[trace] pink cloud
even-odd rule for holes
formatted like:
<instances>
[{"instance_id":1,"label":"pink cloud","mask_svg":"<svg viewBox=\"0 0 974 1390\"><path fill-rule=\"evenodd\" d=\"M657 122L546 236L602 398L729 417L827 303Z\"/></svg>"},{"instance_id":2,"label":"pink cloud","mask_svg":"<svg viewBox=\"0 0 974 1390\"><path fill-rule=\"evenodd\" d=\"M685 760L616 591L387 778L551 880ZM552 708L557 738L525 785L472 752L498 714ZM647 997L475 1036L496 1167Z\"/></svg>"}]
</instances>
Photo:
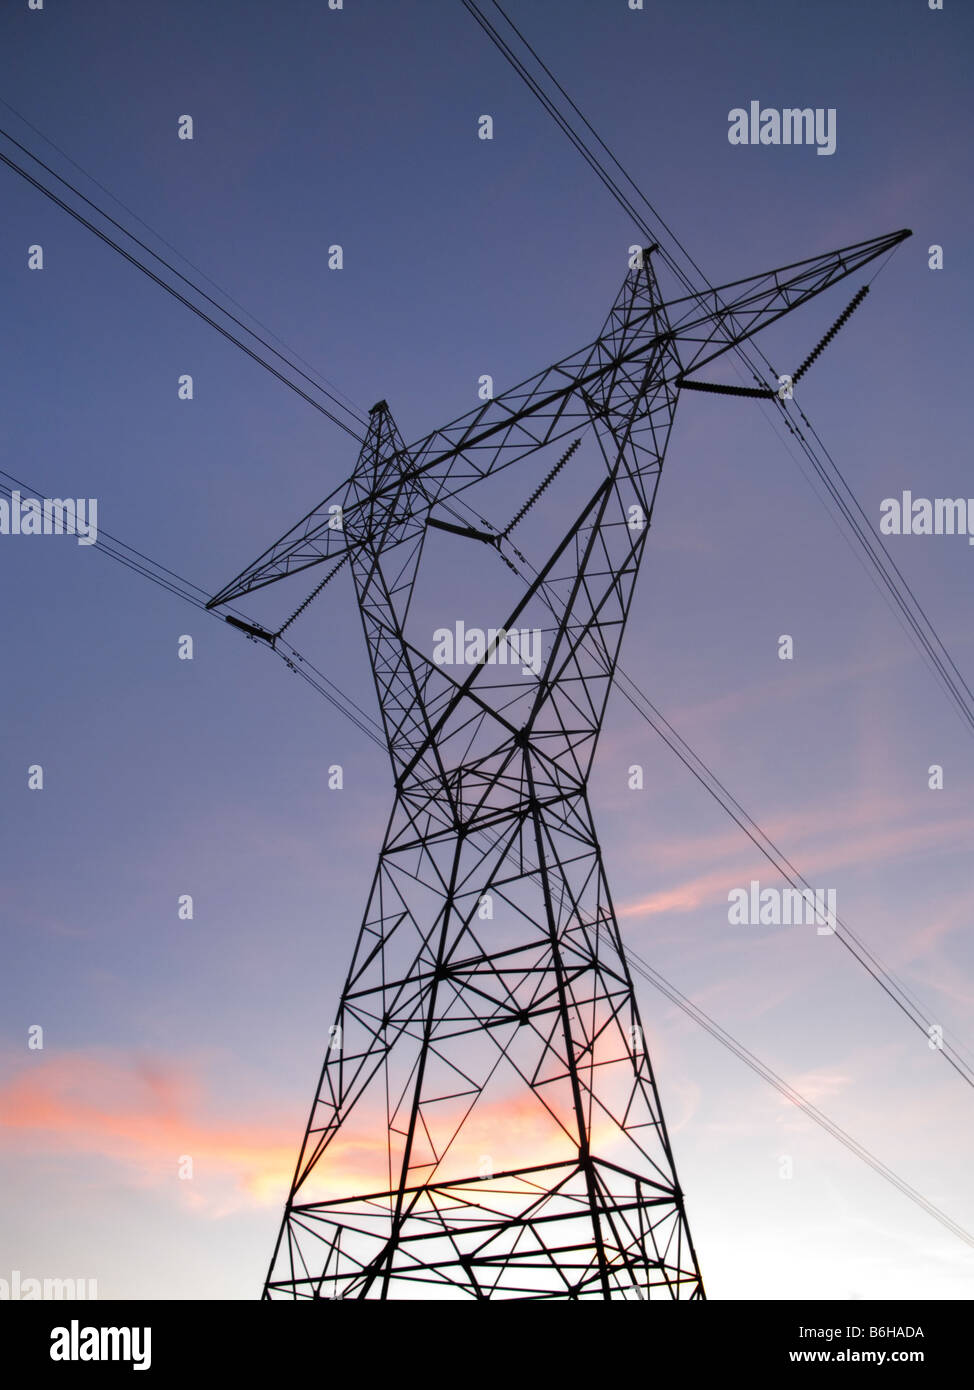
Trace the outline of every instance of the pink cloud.
<instances>
[{"instance_id":1,"label":"pink cloud","mask_svg":"<svg viewBox=\"0 0 974 1390\"><path fill-rule=\"evenodd\" d=\"M9 1154L67 1159L82 1153L120 1165L129 1183L161 1189L170 1184L176 1200L216 1217L246 1206L281 1205L290 1185L300 1137L292 1118L264 1114L254 1102L244 1118L229 1119L215 1112L212 1093L188 1063L158 1058L118 1058L92 1051L15 1060L0 1087L0 1143ZM572 1161L578 1150L571 1140L572 1106L566 1083L544 1088L546 1101L565 1122L564 1129L532 1092L513 1080L509 1088L482 1099L467 1116L469 1100L457 1099L442 1107L427 1107L427 1131L418 1134L414 1153L415 1181L434 1174L433 1152L450 1157L436 1172L438 1178L471 1177L487 1164L493 1172L545 1161ZM360 1106L342 1129L304 1191L306 1201L386 1189L389 1182L385 1117ZM591 1119L593 1147L609 1158L621 1139L617 1126L596 1108ZM619 1089L612 1064L624 1054L617 1047L597 1049L596 1059L603 1087ZM193 1181L179 1181L178 1168L185 1155L193 1160Z\"/></svg>"},{"instance_id":2,"label":"pink cloud","mask_svg":"<svg viewBox=\"0 0 974 1390\"><path fill-rule=\"evenodd\" d=\"M874 828L881 811L886 820L906 807L894 807L885 798L880 805L859 804L854 808L826 808L784 821L767 822L771 838L809 879L850 867L862 868L929 851L941 852L968 851L974 820L924 821ZM672 911L690 911L704 903L725 899L729 889L761 875L771 883L778 878L771 866L739 830L710 837L692 836L682 840L653 842L654 867L726 860L725 866L708 870L617 908L619 917L649 917Z\"/></svg>"},{"instance_id":3,"label":"pink cloud","mask_svg":"<svg viewBox=\"0 0 974 1390\"><path fill-rule=\"evenodd\" d=\"M177 1180L177 1166L182 1155L191 1156L197 1178L217 1178L226 1187L259 1199L266 1193L269 1175L285 1187L293 1167L295 1138L292 1124L259 1116L245 1123L202 1119L205 1095L199 1080L185 1064L146 1058L114 1059L95 1051L37 1058L19 1065L0 1087L0 1132L5 1150L20 1154L90 1154L121 1164L139 1186L175 1182L189 1204L199 1204L198 1188Z\"/></svg>"}]
</instances>

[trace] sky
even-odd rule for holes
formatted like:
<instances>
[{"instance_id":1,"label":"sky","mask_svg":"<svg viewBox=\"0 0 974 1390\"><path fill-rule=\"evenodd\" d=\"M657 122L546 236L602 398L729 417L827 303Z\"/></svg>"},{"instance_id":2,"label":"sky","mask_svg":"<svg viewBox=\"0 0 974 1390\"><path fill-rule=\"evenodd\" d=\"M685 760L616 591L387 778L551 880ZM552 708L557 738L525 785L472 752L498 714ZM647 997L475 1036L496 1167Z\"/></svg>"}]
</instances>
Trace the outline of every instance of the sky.
<instances>
[{"instance_id":1,"label":"sky","mask_svg":"<svg viewBox=\"0 0 974 1390\"><path fill-rule=\"evenodd\" d=\"M100 1298L252 1298L259 1295L391 800L386 755L265 650L72 538L0 535L2 964L0 1005L0 1275L96 1279ZM502 390L596 337L640 235L456 0L347 0L339 12L313 0L28 6L17 0L0 19L0 125L164 254L180 254L361 409L386 398L407 442L475 407L483 373ZM813 0L794 19L774 3L511 0L510 14L715 285L905 227L914 230L795 393L876 527L884 497L968 497L972 199L967 142L974 19L956 0L933 12L924 0ZM687 393L680 400L621 664L812 883L835 889L841 916L956 1040L971 1049L973 757L965 728L823 500L756 402ZM214 594L351 472L352 440L5 167L0 167L4 469L42 496L97 497L99 525ZM727 893L752 881L778 883L755 849L619 694L611 699L590 790L625 942L853 1136L966 1229L974 1228L970 1089L834 939L799 929L731 926ZM971 1298L970 1249L785 1102L644 981L636 986L697 1252L710 1298ZM890 536L886 543L963 673L973 670L970 549L959 536ZM353 592L346 574L293 627L293 643L374 716L377 712ZM836 150L730 144L727 113L750 104L836 110ZM797 367L860 286L855 276L765 335L772 360ZM308 593L298 582L261 610L280 619ZM794 637L794 660L778 660L780 635ZM177 917L181 894L193 895L193 921ZM193 115L193 140L177 138L181 115Z\"/></svg>"}]
</instances>

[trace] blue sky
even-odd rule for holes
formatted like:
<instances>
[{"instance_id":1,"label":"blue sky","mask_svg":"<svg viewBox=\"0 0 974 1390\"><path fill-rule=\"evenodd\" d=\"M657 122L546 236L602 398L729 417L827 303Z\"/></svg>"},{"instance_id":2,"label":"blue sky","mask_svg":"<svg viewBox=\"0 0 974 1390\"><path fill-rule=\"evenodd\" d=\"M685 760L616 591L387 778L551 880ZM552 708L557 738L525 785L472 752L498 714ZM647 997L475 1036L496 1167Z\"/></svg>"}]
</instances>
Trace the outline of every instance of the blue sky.
<instances>
[{"instance_id":1,"label":"blue sky","mask_svg":"<svg viewBox=\"0 0 974 1390\"><path fill-rule=\"evenodd\" d=\"M0 1110L5 1122L0 1270L97 1279L101 1297L253 1297L260 1288L387 813L391 789L384 755L268 654L74 540L0 536L4 971L0 981ZM348 0L340 13L316 3L100 4L96 12L8 5L0 22L0 95L359 405L387 398L407 441L474 407L481 373L503 389L595 337L623 278L634 229L456 1ZM816 1L792 21L776 3L648 5L512 0L511 13L715 284L907 226L914 231L802 386L800 400L876 525L885 496L969 496L970 110L971 15L953 0L936 14L922 0ZM950 1031L971 1042L971 747L963 726L785 446L752 402L687 395L680 404L622 664L811 880L837 888L841 914ZM214 593L352 471L355 443L3 167L3 465L45 495L98 497L100 525ZM930 1199L971 1227L969 1091L833 941L728 926L727 891L771 871L628 705L612 699L591 789L626 942ZM711 1297L971 1297L965 1247L793 1111L653 991L639 992L697 1250ZM972 671L970 548L958 537L900 537L888 545L964 673ZM293 642L374 714L374 698L350 584L336 582L293 631ZM727 112L749 103L836 108L837 152L729 145ZM771 358L793 369L849 300L856 278L766 335ZM3 106L0 125L134 226ZM266 600L278 620L308 592L299 587ZM777 660L779 634L795 636L795 661ZM195 896L194 921L176 920L180 893ZM327 791L327 767L344 764L345 789ZM644 792L626 787L631 763L645 764ZM44 766L44 791L28 792L26 768ZM193 374L194 401L177 400L177 377ZM194 1180L177 1180L179 1155L195 1155ZM194 115L194 141L176 139L180 114ZM195 636L194 661L176 659L181 634ZM44 271L26 269L31 244L44 245ZM930 244L944 245L945 270L928 270ZM480 114L494 116L494 140L476 139ZM927 789L929 764L944 766L944 790ZM46 1047L27 1051L27 1029L40 1023ZM326 268L332 243L344 246L344 269Z\"/></svg>"}]
</instances>

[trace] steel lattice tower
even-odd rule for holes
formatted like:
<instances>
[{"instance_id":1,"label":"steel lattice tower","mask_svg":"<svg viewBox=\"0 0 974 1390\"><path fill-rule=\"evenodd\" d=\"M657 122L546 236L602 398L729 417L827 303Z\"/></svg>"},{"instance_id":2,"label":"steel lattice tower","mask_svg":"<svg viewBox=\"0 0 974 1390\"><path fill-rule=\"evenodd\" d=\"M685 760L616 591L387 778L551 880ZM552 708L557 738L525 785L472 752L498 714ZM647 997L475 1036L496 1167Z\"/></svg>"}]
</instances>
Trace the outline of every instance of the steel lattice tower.
<instances>
[{"instance_id":1,"label":"steel lattice tower","mask_svg":"<svg viewBox=\"0 0 974 1390\"><path fill-rule=\"evenodd\" d=\"M384 401L376 406L352 477L209 603L213 608L323 562L351 568L395 780L394 802L264 1290L267 1298L703 1298L705 1294L586 791L681 387L704 386L688 375L893 247L909 233L900 232L665 305L647 250L629 274L596 342L407 449ZM504 612L480 662L457 676L431 658L429 633L406 635L416 583L431 527L466 539L472 561L511 564L509 532L467 523L453 507L503 468L554 465L514 521L555 477L584 484L572 525ZM535 672L516 663L517 632L543 628L543 659ZM774 388L715 388L736 394L773 395ZM273 643L276 635L252 626L250 633Z\"/></svg>"}]
</instances>

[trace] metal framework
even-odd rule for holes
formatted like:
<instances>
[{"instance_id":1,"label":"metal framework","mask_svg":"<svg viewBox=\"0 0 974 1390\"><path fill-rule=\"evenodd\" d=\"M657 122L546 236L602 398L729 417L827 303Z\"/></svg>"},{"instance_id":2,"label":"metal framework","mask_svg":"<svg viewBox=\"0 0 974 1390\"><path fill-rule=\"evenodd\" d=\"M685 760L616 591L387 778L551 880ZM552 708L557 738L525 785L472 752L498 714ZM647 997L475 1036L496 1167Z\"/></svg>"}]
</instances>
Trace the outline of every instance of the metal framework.
<instances>
[{"instance_id":1,"label":"metal framework","mask_svg":"<svg viewBox=\"0 0 974 1390\"><path fill-rule=\"evenodd\" d=\"M887 251L910 233L899 232L697 295L662 302L649 249L638 258L595 342L407 448L384 401L372 408L368 433L352 476L210 602L217 607L310 567L350 565L395 779L394 801L264 1289L265 1298L704 1298L704 1289L588 799L589 778L681 387L692 373ZM474 661L458 673L432 656L429 630L417 637L409 622L424 549L432 533L447 531L468 542L465 563L525 560L508 535L555 477L581 495L567 531L488 630L453 662ZM483 522L481 485L512 464L549 470L505 531ZM542 632L541 661L526 661L526 632ZM468 498L481 503L474 526L455 509Z\"/></svg>"}]
</instances>

